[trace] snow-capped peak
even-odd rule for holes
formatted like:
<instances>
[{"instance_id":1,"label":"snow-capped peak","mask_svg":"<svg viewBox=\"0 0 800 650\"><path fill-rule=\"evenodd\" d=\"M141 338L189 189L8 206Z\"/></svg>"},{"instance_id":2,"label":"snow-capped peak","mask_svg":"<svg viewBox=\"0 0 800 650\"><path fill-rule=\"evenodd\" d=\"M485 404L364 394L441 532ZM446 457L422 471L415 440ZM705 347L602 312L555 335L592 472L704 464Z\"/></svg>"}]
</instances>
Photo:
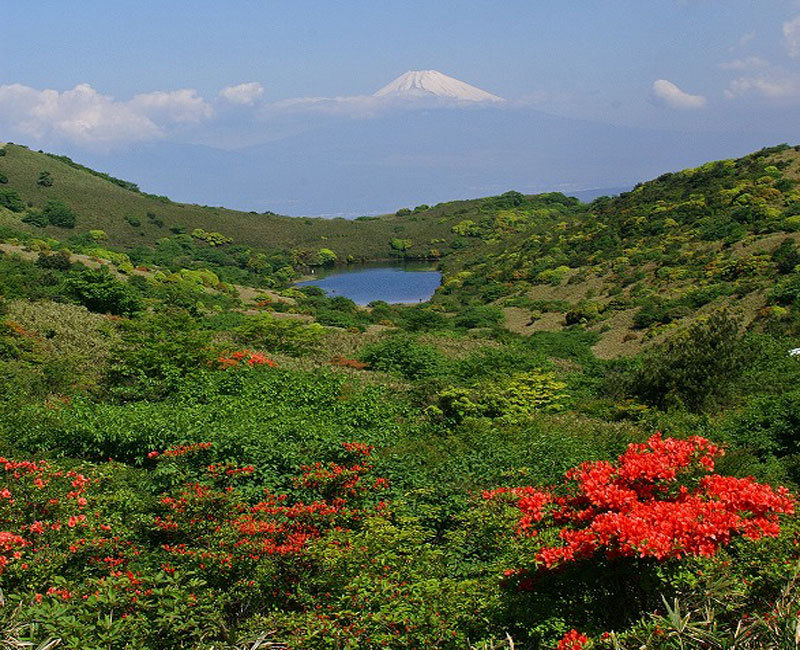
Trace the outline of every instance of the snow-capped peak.
<instances>
[{"instance_id":1,"label":"snow-capped peak","mask_svg":"<svg viewBox=\"0 0 800 650\"><path fill-rule=\"evenodd\" d=\"M480 102L502 102L504 99L473 86L434 70L408 71L398 77L390 83L374 93L374 97L407 97L416 98L433 96L461 101Z\"/></svg>"}]
</instances>

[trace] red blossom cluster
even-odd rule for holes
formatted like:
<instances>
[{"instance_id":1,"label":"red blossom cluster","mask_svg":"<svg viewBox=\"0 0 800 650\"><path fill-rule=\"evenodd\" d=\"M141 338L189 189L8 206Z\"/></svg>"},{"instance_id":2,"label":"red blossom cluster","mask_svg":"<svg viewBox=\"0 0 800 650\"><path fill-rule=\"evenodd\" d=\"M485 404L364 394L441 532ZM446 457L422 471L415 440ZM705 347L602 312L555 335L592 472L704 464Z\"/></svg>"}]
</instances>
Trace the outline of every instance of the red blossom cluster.
<instances>
[{"instance_id":1,"label":"red blossom cluster","mask_svg":"<svg viewBox=\"0 0 800 650\"><path fill-rule=\"evenodd\" d=\"M279 365L273 360L260 353L247 350L233 352L229 357L223 356L218 357L217 362L222 369L227 369L233 367L247 366L252 367L265 365L274 368Z\"/></svg>"},{"instance_id":2,"label":"red blossom cluster","mask_svg":"<svg viewBox=\"0 0 800 650\"><path fill-rule=\"evenodd\" d=\"M590 639L573 628L563 636L556 647L556 650L582 650L584 646Z\"/></svg>"},{"instance_id":3,"label":"red blossom cluster","mask_svg":"<svg viewBox=\"0 0 800 650\"><path fill-rule=\"evenodd\" d=\"M6 530L0 531L0 574L6 573L6 579L13 581L47 566L53 569L59 565L68 566L86 562L108 567L110 560L118 564L120 539L107 536L112 527L103 522L100 513L89 510L88 488L98 481L76 470L62 470L45 461L25 460L19 461L0 457L0 521ZM76 554L81 554L81 559L75 559Z\"/></svg>"},{"instance_id":4,"label":"red blossom cluster","mask_svg":"<svg viewBox=\"0 0 800 650\"><path fill-rule=\"evenodd\" d=\"M508 494L520 512L518 533L535 536L542 525L558 525L561 544L540 548L535 559L546 568L587 558L603 550L608 557L631 557L678 558L688 555L711 556L737 534L754 539L780 534L778 516L794 513L794 499L783 486L775 490L750 478L738 478L713 474L714 460L723 450L701 437L678 440L657 434L642 444L633 444L614 462L603 461L587 462L567 472L563 490L541 490L529 487L500 489L484 492L484 498L492 501Z\"/></svg>"},{"instance_id":5,"label":"red blossom cluster","mask_svg":"<svg viewBox=\"0 0 800 650\"><path fill-rule=\"evenodd\" d=\"M167 566L172 570L181 563L187 562L212 580L213 574L225 576L226 580L249 579L257 563L268 558L301 556L310 541L318 538L328 531L347 529L363 517L364 511L352 498L387 485L385 480L361 481L372 466L363 463L354 462L344 465L334 463L304 467L302 476L295 481L297 485L315 492L320 496L312 500L291 502L286 494L275 494L266 490L262 499L255 503L249 502L234 486L223 483L240 474L251 474L255 469L251 466L241 467L225 464L215 464L207 467L208 473L216 482L212 485L196 482L186 485L173 495L164 495L160 500L165 512L153 522L166 538L162 547L173 559ZM354 457L369 457L372 447L357 443L348 443L343 446Z\"/></svg>"}]
</instances>

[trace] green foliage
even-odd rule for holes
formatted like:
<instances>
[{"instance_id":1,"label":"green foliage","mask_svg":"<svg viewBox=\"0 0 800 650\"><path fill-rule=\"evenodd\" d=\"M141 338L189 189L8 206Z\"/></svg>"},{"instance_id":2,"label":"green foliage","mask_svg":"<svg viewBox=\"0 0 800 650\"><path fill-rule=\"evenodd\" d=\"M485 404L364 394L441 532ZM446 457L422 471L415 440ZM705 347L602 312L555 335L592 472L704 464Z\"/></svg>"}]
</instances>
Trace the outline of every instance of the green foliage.
<instances>
[{"instance_id":1,"label":"green foliage","mask_svg":"<svg viewBox=\"0 0 800 650\"><path fill-rule=\"evenodd\" d=\"M43 171L39 173L37 181L37 185L43 187L51 187L53 184L53 179L51 174L47 171Z\"/></svg>"},{"instance_id":2,"label":"green foliage","mask_svg":"<svg viewBox=\"0 0 800 650\"><path fill-rule=\"evenodd\" d=\"M43 228L50 224L49 219L41 210L28 210L21 219L22 223L26 223L36 227Z\"/></svg>"},{"instance_id":3,"label":"green foliage","mask_svg":"<svg viewBox=\"0 0 800 650\"><path fill-rule=\"evenodd\" d=\"M413 337L408 335L395 335L373 344L369 344L362 349L359 355L359 360L368 364L371 369L397 373L408 379L414 380L432 376L441 370L444 363L444 357L435 348L421 344Z\"/></svg>"},{"instance_id":4,"label":"green foliage","mask_svg":"<svg viewBox=\"0 0 800 650\"><path fill-rule=\"evenodd\" d=\"M68 271L72 268L71 259L69 252L61 250L54 253L40 252L36 262L37 266L44 269L51 269L63 271Z\"/></svg>"},{"instance_id":5,"label":"green foliage","mask_svg":"<svg viewBox=\"0 0 800 650\"><path fill-rule=\"evenodd\" d=\"M524 418L538 412L559 411L563 406L562 402L567 397L564 391L566 384L558 380L553 372L531 371L533 372L516 373L506 378L468 388L451 387L440 392L437 397L436 406L428 410L432 414L459 421L467 417L489 417Z\"/></svg>"},{"instance_id":6,"label":"green foliage","mask_svg":"<svg viewBox=\"0 0 800 650\"><path fill-rule=\"evenodd\" d=\"M409 239L391 238L390 245L392 250L400 252L404 252L411 248L413 242Z\"/></svg>"},{"instance_id":7,"label":"green foliage","mask_svg":"<svg viewBox=\"0 0 800 650\"><path fill-rule=\"evenodd\" d=\"M206 243L211 246L220 246L232 243L233 239L217 232L208 232L200 228L197 228L192 231L191 236Z\"/></svg>"},{"instance_id":8,"label":"green foliage","mask_svg":"<svg viewBox=\"0 0 800 650\"><path fill-rule=\"evenodd\" d=\"M0 207L4 207L14 212L22 212L25 208L25 206L17 191L9 188L0 188Z\"/></svg>"},{"instance_id":9,"label":"green foliage","mask_svg":"<svg viewBox=\"0 0 800 650\"><path fill-rule=\"evenodd\" d=\"M644 354L640 367L633 371L629 378L629 390L640 399L661 408L682 405L692 411L703 411L714 407L728 397L736 380L740 378L747 362L747 356L742 341L740 321L728 312L720 310L695 323Z\"/></svg>"},{"instance_id":10,"label":"green foliage","mask_svg":"<svg viewBox=\"0 0 800 650\"><path fill-rule=\"evenodd\" d=\"M107 268L103 267L96 269L86 269L75 271L68 277L64 285L65 295L86 307L91 311L125 316L130 315L141 309L141 302L136 292L126 283L117 280Z\"/></svg>"},{"instance_id":11,"label":"green foliage","mask_svg":"<svg viewBox=\"0 0 800 650\"><path fill-rule=\"evenodd\" d=\"M492 305L478 305L465 310L455 317L454 322L455 327L467 329L480 328L490 328L501 324L504 319L504 314L500 308Z\"/></svg>"},{"instance_id":12,"label":"green foliage","mask_svg":"<svg viewBox=\"0 0 800 650\"><path fill-rule=\"evenodd\" d=\"M66 228L74 228L77 220L75 213L66 205L60 201L55 200L51 200L46 202L42 210L42 214L49 224L57 227Z\"/></svg>"},{"instance_id":13,"label":"green foliage","mask_svg":"<svg viewBox=\"0 0 800 650\"><path fill-rule=\"evenodd\" d=\"M267 314L262 314L254 316L247 316L245 321L235 329L235 338L244 344L251 345L271 351L282 352L295 356L309 354L318 348L322 342L324 335L324 328L317 323L308 324L300 320L289 318L280 318Z\"/></svg>"},{"instance_id":14,"label":"green foliage","mask_svg":"<svg viewBox=\"0 0 800 650\"><path fill-rule=\"evenodd\" d=\"M114 395L121 400L162 399L180 386L184 378L194 373L201 373L217 355L212 345L210 332L201 329L197 321L184 312L179 311L151 315L123 324L121 341L114 350L114 359L108 371L108 382Z\"/></svg>"}]
</instances>

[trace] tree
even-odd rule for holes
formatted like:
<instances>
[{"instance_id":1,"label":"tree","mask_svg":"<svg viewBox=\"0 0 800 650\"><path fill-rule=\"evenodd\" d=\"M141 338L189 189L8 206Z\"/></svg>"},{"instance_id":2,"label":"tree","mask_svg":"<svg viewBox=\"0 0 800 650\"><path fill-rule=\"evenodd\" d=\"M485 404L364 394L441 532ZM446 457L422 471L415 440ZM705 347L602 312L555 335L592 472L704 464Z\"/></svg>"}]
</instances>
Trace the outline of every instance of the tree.
<instances>
[{"instance_id":1,"label":"tree","mask_svg":"<svg viewBox=\"0 0 800 650\"><path fill-rule=\"evenodd\" d=\"M401 252L404 252L411 248L412 244L412 240L408 239L393 238L390 242L390 245L393 250Z\"/></svg>"},{"instance_id":2,"label":"tree","mask_svg":"<svg viewBox=\"0 0 800 650\"><path fill-rule=\"evenodd\" d=\"M42 213L47 220L49 224L55 226L63 228L74 228L77 220L75 213L68 206L61 202L56 200L50 200L44 206Z\"/></svg>"},{"instance_id":3,"label":"tree","mask_svg":"<svg viewBox=\"0 0 800 650\"><path fill-rule=\"evenodd\" d=\"M630 391L641 399L662 408L682 405L691 411L697 412L705 410L716 404L728 394L733 383L742 373L746 360L739 320L726 310L718 310L707 318L696 321L687 329L678 333L660 345L651 349L644 355L641 365L629 378Z\"/></svg>"},{"instance_id":4,"label":"tree","mask_svg":"<svg viewBox=\"0 0 800 650\"><path fill-rule=\"evenodd\" d=\"M327 248L322 248L317 253L314 265L329 266L333 265L337 261L338 257L335 252Z\"/></svg>"},{"instance_id":5,"label":"tree","mask_svg":"<svg viewBox=\"0 0 800 650\"><path fill-rule=\"evenodd\" d=\"M16 190L5 188L0 188L0 207L4 207L14 212L22 212L25 208L25 206Z\"/></svg>"}]
</instances>

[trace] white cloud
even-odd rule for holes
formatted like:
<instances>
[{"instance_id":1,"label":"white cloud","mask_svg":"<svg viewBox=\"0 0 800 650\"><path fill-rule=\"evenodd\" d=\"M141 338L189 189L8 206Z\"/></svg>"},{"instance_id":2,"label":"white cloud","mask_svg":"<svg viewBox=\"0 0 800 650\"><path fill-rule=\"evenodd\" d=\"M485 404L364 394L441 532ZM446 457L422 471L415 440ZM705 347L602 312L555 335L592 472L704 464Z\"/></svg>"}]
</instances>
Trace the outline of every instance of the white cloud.
<instances>
[{"instance_id":1,"label":"white cloud","mask_svg":"<svg viewBox=\"0 0 800 650\"><path fill-rule=\"evenodd\" d=\"M783 23L783 28L784 42L788 55L793 58L800 56L800 16L796 16L796 17Z\"/></svg>"},{"instance_id":2,"label":"white cloud","mask_svg":"<svg viewBox=\"0 0 800 650\"><path fill-rule=\"evenodd\" d=\"M694 95L687 93L670 81L663 79L659 79L654 82L652 88L652 93L656 100L671 107L681 109L697 109L705 107L707 102L706 98L701 95Z\"/></svg>"},{"instance_id":3,"label":"white cloud","mask_svg":"<svg viewBox=\"0 0 800 650\"><path fill-rule=\"evenodd\" d=\"M108 95L101 94L88 84L81 84L63 92L48 89L40 90L20 84L0 85L0 125L40 140L68 140L84 146L106 148L119 143L151 140L164 136L166 125L197 123L212 116L212 108L192 90L182 90L141 94L127 101L119 101Z\"/></svg>"},{"instance_id":4,"label":"white cloud","mask_svg":"<svg viewBox=\"0 0 800 650\"><path fill-rule=\"evenodd\" d=\"M733 99L741 96L754 95L770 100L788 100L800 98L800 75L779 71L768 75L741 77L732 81L725 92L726 98Z\"/></svg>"},{"instance_id":5,"label":"white cloud","mask_svg":"<svg viewBox=\"0 0 800 650\"><path fill-rule=\"evenodd\" d=\"M262 85L257 82L248 82L223 88L219 93L220 97L234 104L247 105L253 105L263 94L264 90Z\"/></svg>"},{"instance_id":6,"label":"white cloud","mask_svg":"<svg viewBox=\"0 0 800 650\"><path fill-rule=\"evenodd\" d=\"M769 67L769 62L762 58L757 56L749 57L736 59L719 64L719 68L726 70L741 71Z\"/></svg>"},{"instance_id":7,"label":"white cloud","mask_svg":"<svg viewBox=\"0 0 800 650\"><path fill-rule=\"evenodd\" d=\"M133 109L165 122L190 124L200 122L211 117L213 113L211 106L192 89L183 89L174 91L158 91L134 96L128 103Z\"/></svg>"}]
</instances>

